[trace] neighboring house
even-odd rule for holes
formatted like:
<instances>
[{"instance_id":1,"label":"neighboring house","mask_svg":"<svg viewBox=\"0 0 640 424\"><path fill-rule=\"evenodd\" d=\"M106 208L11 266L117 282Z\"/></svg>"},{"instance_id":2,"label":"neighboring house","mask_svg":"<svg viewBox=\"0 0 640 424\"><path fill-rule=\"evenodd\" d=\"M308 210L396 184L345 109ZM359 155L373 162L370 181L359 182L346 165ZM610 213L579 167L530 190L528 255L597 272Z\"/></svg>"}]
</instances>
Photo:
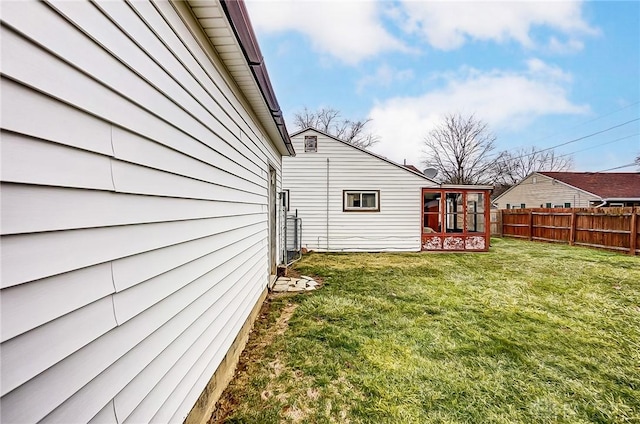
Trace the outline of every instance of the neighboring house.
<instances>
[{"instance_id":1,"label":"neighboring house","mask_svg":"<svg viewBox=\"0 0 640 424\"><path fill-rule=\"evenodd\" d=\"M68 422L182 423L196 404L187 422L197 422L211 411L210 406L227 383L278 260L277 192L281 190L281 155L294 154L243 4L236 1L202 0L190 2L77 2L3 2L1 34L2 152L1 269L1 423Z\"/></svg>"},{"instance_id":2,"label":"neighboring house","mask_svg":"<svg viewBox=\"0 0 640 424\"><path fill-rule=\"evenodd\" d=\"M283 187L288 198L286 202L291 213L297 213L302 220L302 246L310 250L325 251L409 251L432 250L488 250L489 195L491 186L441 186L421 173L314 129L306 129L290 135L297 154L295 158L283 158Z\"/></svg>"},{"instance_id":3,"label":"neighboring house","mask_svg":"<svg viewBox=\"0 0 640 424\"><path fill-rule=\"evenodd\" d=\"M402 165L404 166L404 167L409 169L415 172L420 173L421 173L421 171L413 165L407 165L406 163Z\"/></svg>"},{"instance_id":4,"label":"neighboring house","mask_svg":"<svg viewBox=\"0 0 640 424\"><path fill-rule=\"evenodd\" d=\"M499 209L527 208L582 207L607 206L629 206L640 205L640 173L602 173L580 172L534 172L519 183L495 198L492 203Z\"/></svg>"}]
</instances>

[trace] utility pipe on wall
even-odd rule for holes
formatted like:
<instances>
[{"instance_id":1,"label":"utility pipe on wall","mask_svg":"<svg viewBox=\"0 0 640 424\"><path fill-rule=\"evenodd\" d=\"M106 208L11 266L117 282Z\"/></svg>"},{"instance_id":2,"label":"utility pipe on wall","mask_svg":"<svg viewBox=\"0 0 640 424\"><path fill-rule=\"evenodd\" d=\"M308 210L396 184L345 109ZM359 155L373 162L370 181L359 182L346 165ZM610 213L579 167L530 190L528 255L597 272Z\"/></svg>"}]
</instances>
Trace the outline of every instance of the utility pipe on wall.
<instances>
[{"instance_id":1,"label":"utility pipe on wall","mask_svg":"<svg viewBox=\"0 0 640 424\"><path fill-rule=\"evenodd\" d=\"M329 180L330 164L330 160L328 157L326 160L326 250L329 251Z\"/></svg>"}]
</instances>

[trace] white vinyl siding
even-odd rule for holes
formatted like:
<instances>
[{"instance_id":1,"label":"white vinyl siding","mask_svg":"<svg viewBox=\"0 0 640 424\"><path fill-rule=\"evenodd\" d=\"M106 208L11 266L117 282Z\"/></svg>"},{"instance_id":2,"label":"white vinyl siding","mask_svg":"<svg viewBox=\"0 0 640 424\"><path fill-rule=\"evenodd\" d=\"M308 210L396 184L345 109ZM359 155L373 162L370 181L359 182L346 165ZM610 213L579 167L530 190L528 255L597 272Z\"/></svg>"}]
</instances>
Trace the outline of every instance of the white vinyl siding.
<instances>
[{"instance_id":1,"label":"white vinyl siding","mask_svg":"<svg viewBox=\"0 0 640 424\"><path fill-rule=\"evenodd\" d=\"M228 350L268 282L268 166L276 168L278 191L281 185L281 156L209 44L202 44L203 34L191 34L189 16L180 16L170 3L130 2L5 2L2 4L2 100L1 165L2 271L0 299L1 315L1 422L182 422Z\"/></svg>"},{"instance_id":2,"label":"white vinyl siding","mask_svg":"<svg viewBox=\"0 0 640 424\"><path fill-rule=\"evenodd\" d=\"M421 188L439 186L433 182L399 166L314 131L310 130L296 135L292 140L297 156L283 158L283 187L290 190L290 212L297 210L302 220L302 245L310 250L329 251L419 251L421 242ZM345 190L351 192L378 192L379 211L361 211L357 212L343 211ZM317 152L304 153L304 135L317 135Z\"/></svg>"},{"instance_id":3,"label":"white vinyl siding","mask_svg":"<svg viewBox=\"0 0 640 424\"><path fill-rule=\"evenodd\" d=\"M589 194L583 191L572 187L548 177L540 174L533 174L528 177L495 200L499 209L508 209L508 205L512 206L524 204L529 208L550 207L547 205L563 207L567 203L574 207L589 207L591 202L600 200L600 198ZM534 177L536 180L535 184L533 181Z\"/></svg>"}]
</instances>

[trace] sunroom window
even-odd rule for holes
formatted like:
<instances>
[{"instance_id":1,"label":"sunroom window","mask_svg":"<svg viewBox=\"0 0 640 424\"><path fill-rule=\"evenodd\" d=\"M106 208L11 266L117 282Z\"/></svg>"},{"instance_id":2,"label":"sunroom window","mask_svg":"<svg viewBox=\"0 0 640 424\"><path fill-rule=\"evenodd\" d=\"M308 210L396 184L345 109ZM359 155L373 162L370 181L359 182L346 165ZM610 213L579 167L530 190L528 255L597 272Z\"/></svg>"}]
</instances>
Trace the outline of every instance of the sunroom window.
<instances>
[{"instance_id":1,"label":"sunroom window","mask_svg":"<svg viewBox=\"0 0 640 424\"><path fill-rule=\"evenodd\" d=\"M423 194L423 234L438 233L485 233L487 227L486 206L486 193L465 191L433 191L424 189Z\"/></svg>"},{"instance_id":2,"label":"sunroom window","mask_svg":"<svg viewBox=\"0 0 640 424\"><path fill-rule=\"evenodd\" d=\"M484 193L467 193L466 201L467 203L467 232L485 232L484 197Z\"/></svg>"},{"instance_id":3,"label":"sunroom window","mask_svg":"<svg viewBox=\"0 0 640 424\"><path fill-rule=\"evenodd\" d=\"M379 201L379 191L343 191L344 203L343 210L349 212L356 212L361 211L372 212L376 212L380 210Z\"/></svg>"},{"instance_id":4,"label":"sunroom window","mask_svg":"<svg viewBox=\"0 0 640 424\"><path fill-rule=\"evenodd\" d=\"M463 193L454 193L448 192L446 195L446 213L445 220L447 233L458 232L464 232L464 214Z\"/></svg>"},{"instance_id":5,"label":"sunroom window","mask_svg":"<svg viewBox=\"0 0 640 424\"><path fill-rule=\"evenodd\" d=\"M423 212L424 216L423 223L423 231L425 234L441 232L441 192L425 192L423 195Z\"/></svg>"}]
</instances>

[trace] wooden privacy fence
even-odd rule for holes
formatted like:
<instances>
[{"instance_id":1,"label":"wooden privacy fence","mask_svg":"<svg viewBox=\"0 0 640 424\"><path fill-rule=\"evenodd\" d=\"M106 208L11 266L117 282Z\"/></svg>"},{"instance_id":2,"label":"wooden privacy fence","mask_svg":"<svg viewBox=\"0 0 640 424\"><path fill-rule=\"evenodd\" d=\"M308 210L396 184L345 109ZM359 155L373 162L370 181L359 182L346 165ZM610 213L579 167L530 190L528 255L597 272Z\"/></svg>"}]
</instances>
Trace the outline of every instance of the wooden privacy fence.
<instances>
[{"instance_id":1,"label":"wooden privacy fence","mask_svg":"<svg viewBox=\"0 0 640 424\"><path fill-rule=\"evenodd\" d=\"M533 240L568 243L570 245L576 245L614 250L636 255L640 249L639 230L640 208L628 207L624 208L552 208L500 210L501 217L496 217L496 222L501 221L501 232L503 236L522 238Z\"/></svg>"},{"instance_id":2,"label":"wooden privacy fence","mask_svg":"<svg viewBox=\"0 0 640 424\"><path fill-rule=\"evenodd\" d=\"M497 209L492 209L490 215L490 232L491 236L502 237L502 211Z\"/></svg>"}]
</instances>

